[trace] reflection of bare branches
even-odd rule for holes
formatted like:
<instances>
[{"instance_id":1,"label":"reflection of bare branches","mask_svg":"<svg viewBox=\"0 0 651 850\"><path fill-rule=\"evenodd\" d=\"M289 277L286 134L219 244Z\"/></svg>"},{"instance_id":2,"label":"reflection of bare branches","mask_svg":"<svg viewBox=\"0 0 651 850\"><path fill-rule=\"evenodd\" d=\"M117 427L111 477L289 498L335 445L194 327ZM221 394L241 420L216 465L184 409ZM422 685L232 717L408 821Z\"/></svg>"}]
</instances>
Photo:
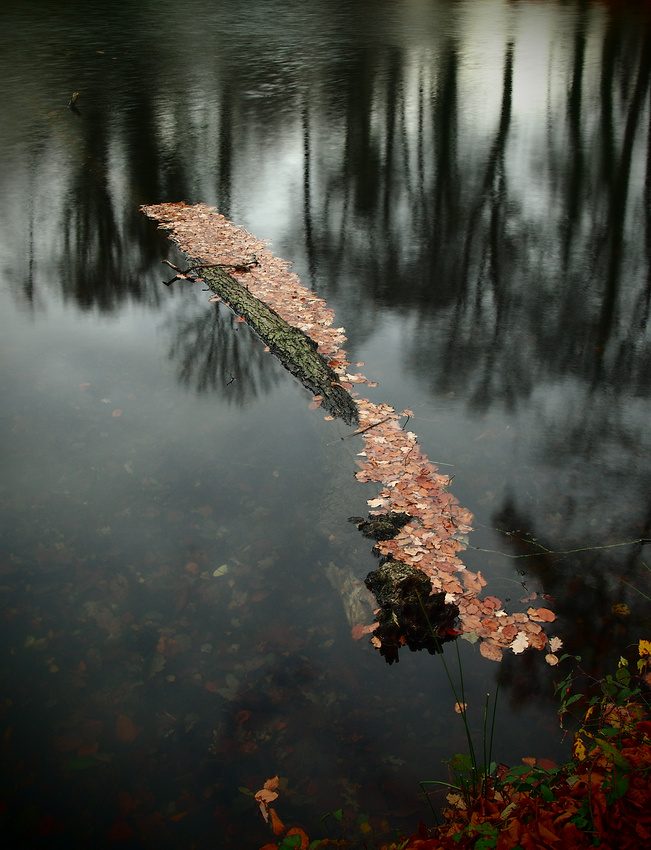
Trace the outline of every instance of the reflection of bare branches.
<instances>
[{"instance_id":1,"label":"reflection of bare branches","mask_svg":"<svg viewBox=\"0 0 651 850\"><path fill-rule=\"evenodd\" d=\"M536 522L518 506L512 496L507 496L492 521L503 535L502 539L522 568L523 587L535 577L540 579L545 592L554 596L557 616L562 616L566 610L572 615L563 618L563 638L567 651L585 651L585 624L590 623L592 650L603 659L611 652L613 629L619 632L617 646L623 646L627 644L626 633L630 627L632 642L635 629L635 620L629 624L624 617L615 627L614 619L596 617L594 612L610 611L614 601L625 601L630 608L645 609L644 593L649 585L649 573L643 569L643 547L649 544L649 521L651 506L648 502L643 522L631 528L630 542L625 542L629 528L616 528L605 542L599 545L597 536L588 534L576 539L577 545L560 552L559 537L556 533L552 538L536 527ZM644 591L640 596L636 589Z\"/></svg>"},{"instance_id":2,"label":"reflection of bare branches","mask_svg":"<svg viewBox=\"0 0 651 850\"><path fill-rule=\"evenodd\" d=\"M511 120L513 69L513 43L508 43L506 51L503 78L502 99L500 119L497 133L489 154L484 176L473 210L470 214L466 234L466 242L463 259L466 270L459 295L461 298L469 275L473 252L473 244L477 239L478 226L483 219L485 208L489 209L489 226L479 234L485 245L480 252L478 266L479 274L483 277L484 269L489 269L486 278L492 288L499 321L501 299L501 255L504 238L503 213L506 197L505 151Z\"/></svg>"},{"instance_id":3,"label":"reflection of bare branches","mask_svg":"<svg viewBox=\"0 0 651 850\"><path fill-rule=\"evenodd\" d=\"M648 92L651 69L651 41L647 38L642 46L637 77L627 116L621 154L615 173L610 198L610 205L608 217L610 238L608 247L609 255L605 290L599 325L597 345L603 349L608 342L613 328L618 317L617 307L620 271L624 244L624 235L629 187L631 179L632 154L643 102Z\"/></svg>"},{"instance_id":4,"label":"reflection of bare branches","mask_svg":"<svg viewBox=\"0 0 651 850\"><path fill-rule=\"evenodd\" d=\"M176 317L169 357L177 362L179 381L185 386L200 394L218 392L226 399L241 405L263 393L269 392L280 380L273 358L265 352L249 328L242 324L235 325L233 314L221 304L216 304L215 308L202 306L195 315Z\"/></svg>"}]
</instances>

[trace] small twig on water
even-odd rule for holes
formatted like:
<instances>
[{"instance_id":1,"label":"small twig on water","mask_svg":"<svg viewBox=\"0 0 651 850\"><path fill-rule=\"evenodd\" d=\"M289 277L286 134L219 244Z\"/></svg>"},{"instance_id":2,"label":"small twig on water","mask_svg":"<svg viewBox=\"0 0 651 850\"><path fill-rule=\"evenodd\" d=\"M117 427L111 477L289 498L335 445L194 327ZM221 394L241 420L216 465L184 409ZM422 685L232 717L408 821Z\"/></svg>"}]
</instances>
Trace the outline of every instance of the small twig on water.
<instances>
[{"instance_id":1,"label":"small twig on water","mask_svg":"<svg viewBox=\"0 0 651 850\"><path fill-rule=\"evenodd\" d=\"M651 539L647 538L639 538L634 540L604 545L580 547L572 549L560 550L553 550L545 547L537 541L525 538L516 538L524 542L537 545L539 547L539 551L528 553L511 554L498 550L472 546L467 548L487 553L496 554L513 560L539 557L544 554L556 556L604 550L634 545L651 543Z\"/></svg>"},{"instance_id":2,"label":"small twig on water","mask_svg":"<svg viewBox=\"0 0 651 850\"><path fill-rule=\"evenodd\" d=\"M394 417L389 416L377 422L358 430L357 430L351 434L346 435L339 438L335 441L328 443L328 445L335 445L337 442L349 439L353 437L358 436L390 420Z\"/></svg>"},{"instance_id":3,"label":"small twig on water","mask_svg":"<svg viewBox=\"0 0 651 850\"><path fill-rule=\"evenodd\" d=\"M223 263L208 264L204 263L196 264L184 270L182 270L168 260L165 259L160 262L167 265L178 273L169 281L162 281L168 286L177 280L181 280L188 279L188 275L197 270L216 268L227 269L248 273L255 266L260 265L256 255L253 255L252 259L244 262L231 264ZM196 279L191 277L190 280Z\"/></svg>"}]
</instances>

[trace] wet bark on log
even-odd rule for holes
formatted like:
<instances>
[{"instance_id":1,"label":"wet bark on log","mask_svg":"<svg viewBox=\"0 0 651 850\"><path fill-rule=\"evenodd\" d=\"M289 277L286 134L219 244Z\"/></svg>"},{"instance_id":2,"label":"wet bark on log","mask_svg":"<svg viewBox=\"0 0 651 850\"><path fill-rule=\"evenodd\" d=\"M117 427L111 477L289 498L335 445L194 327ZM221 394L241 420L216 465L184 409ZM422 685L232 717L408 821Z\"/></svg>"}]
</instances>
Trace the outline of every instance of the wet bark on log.
<instances>
[{"instance_id":1,"label":"wet bark on log","mask_svg":"<svg viewBox=\"0 0 651 850\"><path fill-rule=\"evenodd\" d=\"M375 595L379 608L376 617L379 625L373 634L381 642L380 653L389 664L399 661L399 648L405 645L412 651L426 649L431 654L441 651L442 644L458 637L457 620L459 612L458 606L445 602L445 592L433 593L430 579L422 570L392 559L386 561L376 570L368 574L365 584Z\"/></svg>"},{"instance_id":2,"label":"wet bark on log","mask_svg":"<svg viewBox=\"0 0 651 850\"><path fill-rule=\"evenodd\" d=\"M412 652L425 649L431 654L441 651L442 644L455 639L459 635L458 623L459 609L457 605L445 602L446 592L433 593L430 578L422 570L392 558L385 558L377 569L366 576L365 585L374 594L377 604L376 619L379 624L373 633L375 640L380 642L379 647L380 653L389 664L399 661L399 648L406 645ZM411 519L408 513L390 512L368 516L368 520L358 517L349 518L365 536L378 540L393 539Z\"/></svg>"},{"instance_id":3,"label":"wet bark on log","mask_svg":"<svg viewBox=\"0 0 651 850\"><path fill-rule=\"evenodd\" d=\"M289 324L276 312L249 292L245 286L219 266L201 267L198 271L211 290L218 295L251 326L288 371L300 380L307 389L323 398L322 405L330 413L341 418L349 425L359 425L358 410L354 399L340 383L340 378L317 350L317 343L301 330Z\"/></svg>"}]
</instances>

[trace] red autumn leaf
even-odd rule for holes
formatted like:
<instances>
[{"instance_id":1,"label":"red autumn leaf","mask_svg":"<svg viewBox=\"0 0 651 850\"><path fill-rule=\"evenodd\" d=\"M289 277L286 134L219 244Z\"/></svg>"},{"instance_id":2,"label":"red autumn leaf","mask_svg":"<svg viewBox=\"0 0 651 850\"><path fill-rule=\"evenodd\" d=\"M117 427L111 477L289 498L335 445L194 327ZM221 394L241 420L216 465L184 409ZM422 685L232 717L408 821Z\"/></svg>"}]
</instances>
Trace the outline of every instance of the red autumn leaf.
<instances>
[{"instance_id":1,"label":"red autumn leaf","mask_svg":"<svg viewBox=\"0 0 651 850\"><path fill-rule=\"evenodd\" d=\"M236 725L240 725L244 723L251 717L251 711L244 709L237 712L235 716L234 721Z\"/></svg>"},{"instance_id":2,"label":"red autumn leaf","mask_svg":"<svg viewBox=\"0 0 651 850\"><path fill-rule=\"evenodd\" d=\"M510 641L517 635L518 631L518 627L514 624L509 624L504 626L502 630L502 634L504 638Z\"/></svg>"},{"instance_id":3,"label":"red autumn leaf","mask_svg":"<svg viewBox=\"0 0 651 850\"><path fill-rule=\"evenodd\" d=\"M126 821L122 820L113 824L109 830L108 837L110 841L119 841L127 839L133 836L133 829Z\"/></svg>"},{"instance_id":4,"label":"red autumn leaf","mask_svg":"<svg viewBox=\"0 0 651 850\"><path fill-rule=\"evenodd\" d=\"M274 808L270 806L269 810L269 814L273 831L275 835L281 835L285 830L285 826L278 816Z\"/></svg>"},{"instance_id":5,"label":"red autumn leaf","mask_svg":"<svg viewBox=\"0 0 651 850\"><path fill-rule=\"evenodd\" d=\"M124 743L132 742L138 736L142 730L142 727L138 727L134 723L128 716L120 715L118 718L116 725L116 735L119 740Z\"/></svg>"},{"instance_id":6,"label":"red autumn leaf","mask_svg":"<svg viewBox=\"0 0 651 850\"><path fill-rule=\"evenodd\" d=\"M356 624L351 630L351 635L354 640L359 640L363 637L365 633L363 624Z\"/></svg>"},{"instance_id":7,"label":"red autumn leaf","mask_svg":"<svg viewBox=\"0 0 651 850\"><path fill-rule=\"evenodd\" d=\"M38 824L38 832L39 836L47 836L59 834L65 830L65 824L48 813L41 817Z\"/></svg>"},{"instance_id":8,"label":"red autumn leaf","mask_svg":"<svg viewBox=\"0 0 651 850\"><path fill-rule=\"evenodd\" d=\"M553 622L556 618L554 612L546 608L538 608L540 609L529 608L527 611L528 616L533 620L544 622Z\"/></svg>"},{"instance_id":9,"label":"red autumn leaf","mask_svg":"<svg viewBox=\"0 0 651 850\"><path fill-rule=\"evenodd\" d=\"M369 625L359 624L354 626L351 630L351 634L354 640L358 640L365 635L373 632L379 627L379 622L375 622Z\"/></svg>"},{"instance_id":10,"label":"red autumn leaf","mask_svg":"<svg viewBox=\"0 0 651 850\"><path fill-rule=\"evenodd\" d=\"M241 323L246 321L243 317L239 316L237 318L236 316L235 322Z\"/></svg>"},{"instance_id":11,"label":"red autumn leaf","mask_svg":"<svg viewBox=\"0 0 651 850\"><path fill-rule=\"evenodd\" d=\"M502 659L502 650L500 646L488 640L483 640L480 644L480 653L486 658L493 661L500 662Z\"/></svg>"},{"instance_id":12,"label":"red autumn leaf","mask_svg":"<svg viewBox=\"0 0 651 850\"><path fill-rule=\"evenodd\" d=\"M309 838L305 832L301 828L297 827L292 827L286 832L286 837L290 837L294 835L300 836L301 842L299 846L299 850L307 850L310 843Z\"/></svg>"}]
</instances>

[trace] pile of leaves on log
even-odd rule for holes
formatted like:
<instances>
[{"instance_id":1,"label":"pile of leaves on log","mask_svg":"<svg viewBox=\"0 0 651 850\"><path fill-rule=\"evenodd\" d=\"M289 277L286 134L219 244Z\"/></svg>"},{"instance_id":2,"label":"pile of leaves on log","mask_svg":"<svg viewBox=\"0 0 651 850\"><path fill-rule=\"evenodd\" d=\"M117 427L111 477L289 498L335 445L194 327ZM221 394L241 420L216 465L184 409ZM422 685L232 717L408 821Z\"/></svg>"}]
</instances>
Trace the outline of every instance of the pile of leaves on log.
<instances>
[{"instance_id":1,"label":"pile of leaves on log","mask_svg":"<svg viewBox=\"0 0 651 850\"><path fill-rule=\"evenodd\" d=\"M346 835L356 822L352 812L347 825L344 810L333 814L342 826L341 835L312 841L300 827L286 828L270 803L277 799L278 778L269 781L255 797L276 838L260 850L315 850L320 847L335 846L353 848L374 846L383 850L452 850L474 848L505 850L539 850L543 848L591 848L631 850L651 844L651 720L649 716L651 641L640 639L635 673L626 659L621 657L617 672L599 681L587 694L572 693L573 673L555 687L561 699L559 714L561 722L571 706L581 706L580 725L575 733L571 760L559 767L544 759L525 758L522 765L512 768L500 767L480 792L461 783L447 795L448 806L443 812L445 823L429 829L421 822L415 834L390 841L368 842L373 835L354 837ZM376 832L371 818L369 833L380 832L378 818Z\"/></svg>"}]
</instances>

